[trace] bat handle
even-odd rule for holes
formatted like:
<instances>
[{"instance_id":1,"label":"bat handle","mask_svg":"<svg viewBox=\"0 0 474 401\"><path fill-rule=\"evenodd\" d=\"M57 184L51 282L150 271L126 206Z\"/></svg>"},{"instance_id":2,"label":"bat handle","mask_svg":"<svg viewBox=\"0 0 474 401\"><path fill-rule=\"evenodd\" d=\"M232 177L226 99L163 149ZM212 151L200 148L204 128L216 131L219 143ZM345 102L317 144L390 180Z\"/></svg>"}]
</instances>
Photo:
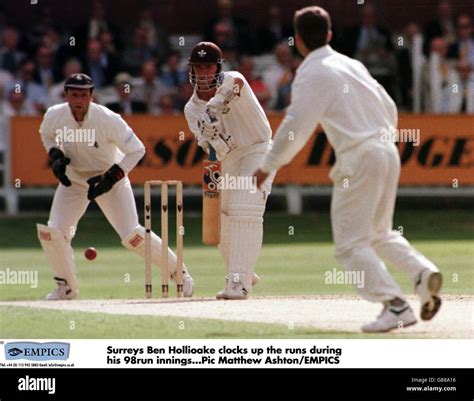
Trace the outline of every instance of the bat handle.
<instances>
[{"instance_id":1,"label":"bat handle","mask_svg":"<svg viewBox=\"0 0 474 401\"><path fill-rule=\"evenodd\" d=\"M216 153L213 147L208 143L209 145L209 160L212 161L217 161L217 158Z\"/></svg>"}]
</instances>

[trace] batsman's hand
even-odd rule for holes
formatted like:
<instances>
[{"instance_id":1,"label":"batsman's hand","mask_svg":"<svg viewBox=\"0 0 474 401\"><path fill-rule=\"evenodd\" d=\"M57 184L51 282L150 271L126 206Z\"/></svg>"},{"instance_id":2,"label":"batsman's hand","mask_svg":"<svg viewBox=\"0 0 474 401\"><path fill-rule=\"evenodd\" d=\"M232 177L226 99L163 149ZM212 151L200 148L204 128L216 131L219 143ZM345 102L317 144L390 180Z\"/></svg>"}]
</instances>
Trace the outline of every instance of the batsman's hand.
<instances>
[{"instance_id":1,"label":"batsman's hand","mask_svg":"<svg viewBox=\"0 0 474 401\"><path fill-rule=\"evenodd\" d=\"M221 122L216 114L212 113L208 110L207 110L201 114L198 122L198 126L201 132L201 135L206 137L210 140L216 139L223 134L223 127Z\"/></svg>"},{"instance_id":2,"label":"batsman's hand","mask_svg":"<svg viewBox=\"0 0 474 401\"><path fill-rule=\"evenodd\" d=\"M116 163L112 167L103 174L92 177L87 180L89 186L88 195L87 194L88 200L92 200L103 194L108 192L114 185L117 182L125 176L124 172Z\"/></svg>"},{"instance_id":3,"label":"batsman's hand","mask_svg":"<svg viewBox=\"0 0 474 401\"><path fill-rule=\"evenodd\" d=\"M51 148L48 153L50 163L53 173L56 177L61 183L63 185L67 187L71 186L71 182L66 174L66 166L71 162L70 158L65 157L64 153L60 149L56 148Z\"/></svg>"}]
</instances>

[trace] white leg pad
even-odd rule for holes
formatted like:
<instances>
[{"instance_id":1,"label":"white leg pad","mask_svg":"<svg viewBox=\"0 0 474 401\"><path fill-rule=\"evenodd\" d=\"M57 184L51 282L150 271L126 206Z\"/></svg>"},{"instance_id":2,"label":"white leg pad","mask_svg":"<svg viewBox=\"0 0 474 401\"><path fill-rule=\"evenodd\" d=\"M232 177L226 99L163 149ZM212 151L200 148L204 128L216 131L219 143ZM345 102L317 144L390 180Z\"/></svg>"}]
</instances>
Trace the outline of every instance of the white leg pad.
<instances>
[{"instance_id":1,"label":"white leg pad","mask_svg":"<svg viewBox=\"0 0 474 401\"><path fill-rule=\"evenodd\" d=\"M221 233L220 242L218 246L220 252L224 260L226 268L226 274L228 274L229 264L230 247L229 224L229 216L225 213L221 213Z\"/></svg>"},{"instance_id":2,"label":"white leg pad","mask_svg":"<svg viewBox=\"0 0 474 401\"><path fill-rule=\"evenodd\" d=\"M78 288L78 282L76 277L73 251L69 241L67 241L63 233L59 229L40 224L37 224L38 237L55 277L54 277L56 281L65 281L72 291L76 291Z\"/></svg>"},{"instance_id":3,"label":"white leg pad","mask_svg":"<svg viewBox=\"0 0 474 401\"><path fill-rule=\"evenodd\" d=\"M143 226L138 226L127 236L122 241L122 245L126 248L138 254L143 258L145 258L145 230ZM151 254L153 263L159 267L161 263L162 241L155 233L151 232ZM168 247L168 254L169 272L170 276L176 272L177 258L176 254ZM183 271L187 274L187 268L183 263Z\"/></svg>"},{"instance_id":4,"label":"white leg pad","mask_svg":"<svg viewBox=\"0 0 474 401\"><path fill-rule=\"evenodd\" d=\"M263 237L263 219L262 217L264 209L262 206L252 205L239 205L239 210L231 209L229 215L229 231L230 241L229 264L229 285L239 281L247 292L251 292L255 266L261 250Z\"/></svg>"}]
</instances>

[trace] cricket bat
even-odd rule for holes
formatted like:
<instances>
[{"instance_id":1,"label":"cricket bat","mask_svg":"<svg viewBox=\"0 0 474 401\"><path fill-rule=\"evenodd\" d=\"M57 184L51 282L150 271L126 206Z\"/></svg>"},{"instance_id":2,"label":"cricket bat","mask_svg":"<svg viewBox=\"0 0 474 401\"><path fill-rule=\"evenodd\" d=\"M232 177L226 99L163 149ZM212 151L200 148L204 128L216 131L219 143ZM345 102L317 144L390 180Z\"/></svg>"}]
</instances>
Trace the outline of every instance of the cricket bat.
<instances>
[{"instance_id":1,"label":"cricket bat","mask_svg":"<svg viewBox=\"0 0 474 401\"><path fill-rule=\"evenodd\" d=\"M220 190L218 186L220 175L221 177L221 163L217 159L215 151L209 144L209 158L203 162L203 210L202 233L202 240L205 245L218 245L220 242L220 231L221 205Z\"/></svg>"}]
</instances>

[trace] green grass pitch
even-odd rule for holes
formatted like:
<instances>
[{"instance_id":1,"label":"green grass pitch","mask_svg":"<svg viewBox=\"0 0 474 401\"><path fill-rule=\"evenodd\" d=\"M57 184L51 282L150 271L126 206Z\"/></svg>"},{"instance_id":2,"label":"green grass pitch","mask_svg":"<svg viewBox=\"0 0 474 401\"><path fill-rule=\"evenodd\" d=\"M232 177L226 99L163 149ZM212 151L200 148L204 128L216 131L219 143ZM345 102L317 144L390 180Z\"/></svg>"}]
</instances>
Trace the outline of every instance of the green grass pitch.
<instances>
[{"instance_id":1,"label":"green grass pitch","mask_svg":"<svg viewBox=\"0 0 474 401\"><path fill-rule=\"evenodd\" d=\"M76 321L83 322L72 331L68 325L71 313L0 306L0 337L7 338L72 338L209 338L265 338L269 337L302 338L319 338L344 337L344 333L323 332L309 329L296 329L290 332L285 326L197 319L192 320L184 331L178 329L180 318L138 317L85 313L74 313ZM324 284L324 273L337 267L333 254L328 212L292 216L268 213L265 218L264 245L256 269L262 280L254 290L254 296L286 296L356 294L352 286ZM144 264L141 258L121 246L119 238L101 214L88 213L81 220L73 243L82 299L144 298ZM474 219L470 211L403 211L395 214L394 227L403 227L404 234L414 246L439 266L445 276L444 293L455 294L474 294L473 246ZM50 271L37 239L35 222L46 223L47 217L43 215L0 219L0 270L39 270L39 281L37 289L22 285L0 285L0 301L42 299L54 286ZM189 216L185 214L185 245L184 258L196 282L195 296L211 297L224 287L224 266L217 248L201 246L201 219L196 216ZM412 285L405 275L390 269L405 292L412 293ZM90 245L98 250L98 258L92 262L85 259L83 252ZM157 289L159 273L155 268L155 288ZM155 230L160 225L155 221Z\"/></svg>"}]
</instances>

